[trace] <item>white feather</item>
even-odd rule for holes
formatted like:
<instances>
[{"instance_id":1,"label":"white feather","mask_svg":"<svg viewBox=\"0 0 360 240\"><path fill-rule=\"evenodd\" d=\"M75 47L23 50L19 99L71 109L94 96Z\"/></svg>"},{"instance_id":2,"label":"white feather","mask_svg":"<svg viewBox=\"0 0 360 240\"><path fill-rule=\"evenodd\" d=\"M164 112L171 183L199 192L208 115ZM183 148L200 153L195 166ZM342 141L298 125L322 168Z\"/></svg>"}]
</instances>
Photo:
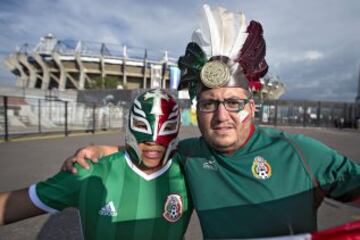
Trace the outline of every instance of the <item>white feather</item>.
<instances>
[{"instance_id":1,"label":"white feather","mask_svg":"<svg viewBox=\"0 0 360 240\"><path fill-rule=\"evenodd\" d=\"M219 55L218 49L219 49L220 42L220 38L219 33L218 24L209 6L205 4L203 7L206 18L209 28L210 35L211 49L211 56L214 56Z\"/></svg>"},{"instance_id":2,"label":"white feather","mask_svg":"<svg viewBox=\"0 0 360 240\"><path fill-rule=\"evenodd\" d=\"M220 55L227 56L232 59L236 58L242 47L248 35L246 32L247 26L245 19L245 15L241 13L239 14L235 14L223 8L218 7L218 8L212 10L206 3L203 7L203 21L199 28L194 31L192 37L192 41L197 43L202 49L208 57Z\"/></svg>"},{"instance_id":3,"label":"white feather","mask_svg":"<svg viewBox=\"0 0 360 240\"><path fill-rule=\"evenodd\" d=\"M221 44L219 52L221 52L221 55L229 56L231 49L233 45L233 42L236 36L236 32L237 32L234 26L234 18L235 18L234 14L224 9L221 9L220 16L222 27L222 32L219 34L223 37L222 38Z\"/></svg>"},{"instance_id":4,"label":"white feather","mask_svg":"<svg viewBox=\"0 0 360 240\"><path fill-rule=\"evenodd\" d=\"M202 49L207 56L211 56L211 50L210 39L208 38L208 34L204 34L200 28L199 28L195 30L192 35L192 42L194 42L198 44Z\"/></svg>"},{"instance_id":5,"label":"white feather","mask_svg":"<svg viewBox=\"0 0 360 240\"><path fill-rule=\"evenodd\" d=\"M248 36L248 33L246 32L247 28L246 19L244 14L242 13L241 12L238 20L240 21L240 28L238 28L237 38L234 40L232 48L229 54L230 58L232 59L236 58L243 46Z\"/></svg>"}]
</instances>

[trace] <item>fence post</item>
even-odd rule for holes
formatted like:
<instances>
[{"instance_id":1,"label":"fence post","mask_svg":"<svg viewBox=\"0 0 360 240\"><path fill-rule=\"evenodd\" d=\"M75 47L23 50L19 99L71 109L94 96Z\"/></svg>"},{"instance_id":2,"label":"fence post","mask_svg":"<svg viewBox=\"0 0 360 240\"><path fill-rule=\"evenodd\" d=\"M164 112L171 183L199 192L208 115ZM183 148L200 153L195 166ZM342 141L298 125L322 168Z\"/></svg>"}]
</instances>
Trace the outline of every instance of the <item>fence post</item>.
<instances>
[{"instance_id":1,"label":"fence post","mask_svg":"<svg viewBox=\"0 0 360 240\"><path fill-rule=\"evenodd\" d=\"M68 136L68 101L63 102L65 103L65 125L64 123L65 127L65 136Z\"/></svg>"},{"instance_id":2,"label":"fence post","mask_svg":"<svg viewBox=\"0 0 360 240\"><path fill-rule=\"evenodd\" d=\"M38 132L41 133L41 99L38 99Z\"/></svg>"},{"instance_id":3,"label":"fence post","mask_svg":"<svg viewBox=\"0 0 360 240\"><path fill-rule=\"evenodd\" d=\"M304 101L303 106L304 111L303 114L303 127L306 127L306 116L307 106L306 101Z\"/></svg>"},{"instance_id":4,"label":"fence post","mask_svg":"<svg viewBox=\"0 0 360 240\"><path fill-rule=\"evenodd\" d=\"M344 102L343 106L342 117L341 128L343 128L347 125L348 119L348 112L347 103Z\"/></svg>"},{"instance_id":5,"label":"fence post","mask_svg":"<svg viewBox=\"0 0 360 240\"><path fill-rule=\"evenodd\" d=\"M9 141L8 123L8 97L6 96L3 97L4 107L4 116L5 132L4 139L5 141Z\"/></svg>"},{"instance_id":6,"label":"fence post","mask_svg":"<svg viewBox=\"0 0 360 240\"><path fill-rule=\"evenodd\" d=\"M96 123L95 121L96 117L95 110L96 112L96 106L94 102L93 104L93 115L92 113L93 120L92 118L93 122L92 120L93 124L92 129L92 133L95 133Z\"/></svg>"},{"instance_id":7,"label":"fence post","mask_svg":"<svg viewBox=\"0 0 360 240\"><path fill-rule=\"evenodd\" d=\"M320 127L320 122L321 108L321 103L322 102L318 101L317 112L317 124L316 122L317 127Z\"/></svg>"},{"instance_id":8,"label":"fence post","mask_svg":"<svg viewBox=\"0 0 360 240\"><path fill-rule=\"evenodd\" d=\"M262 120L263 118L263 108L264 102L262 101L260 102L259 117L259 124L263 124Z\"/></svg>"},{"instance_id":9,"label":"fence post","mask_svg":"<svg viewBox=\"0 0 360 240\"><path fill-rule=\"evenodd\" d=\"M278 108L278 100L275 100L275 117L274 121L275 119L274 126L277 126L277 122Z\"/></svg>"},{"instance_id":10,"label":"fence post","mask_svg":"<svg viewBox=\"0 0 360 240\"><path fill-rule=\"evenodd\" d=\"M108 106L108 107L108 129L111 129L111 116L110 113L111 115L110 106Z\"/></svg>"}]
</instances>

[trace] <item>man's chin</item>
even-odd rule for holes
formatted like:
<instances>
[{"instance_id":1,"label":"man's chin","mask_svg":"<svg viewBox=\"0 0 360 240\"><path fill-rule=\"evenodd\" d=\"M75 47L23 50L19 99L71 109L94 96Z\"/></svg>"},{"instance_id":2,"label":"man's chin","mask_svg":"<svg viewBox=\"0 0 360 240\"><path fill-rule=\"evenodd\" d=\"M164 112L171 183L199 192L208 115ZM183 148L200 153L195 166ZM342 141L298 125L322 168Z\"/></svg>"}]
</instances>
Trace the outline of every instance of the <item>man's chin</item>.
<instances>
[{"instance_id":1,"label":"man's chin","mask_svg":"<svg viewBox=\"0 0 360 240\"><path fill-rule=\"evenodd\" d=\"M231 139L229 139L217 137L216 138L212 138L210 142L209 142L211 146L217 150L218 151L222 152L226 152L230 149L231 149L234 143L235 142Z\"/></svg>"}]
</instances>

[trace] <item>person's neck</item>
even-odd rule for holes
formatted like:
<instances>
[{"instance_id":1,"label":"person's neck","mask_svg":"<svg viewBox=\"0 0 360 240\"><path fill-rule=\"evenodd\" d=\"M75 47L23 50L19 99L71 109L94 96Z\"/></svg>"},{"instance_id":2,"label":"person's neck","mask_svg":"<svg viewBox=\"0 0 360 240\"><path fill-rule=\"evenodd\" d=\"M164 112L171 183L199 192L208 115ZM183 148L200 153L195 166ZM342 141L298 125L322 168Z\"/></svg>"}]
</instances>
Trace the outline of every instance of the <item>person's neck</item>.
<instances>
[{"instance_id":1,"label":"person's neck","mask_svg":"<svg viewBox=\"0 0 360 240\"><path fill-rule=\"evenodd\" d=\"M148 175L150 175L160 170L163 166L161 164L157 166L152 168L140 168L140 170L144 173Z\"/></svg>"}]
</instances>

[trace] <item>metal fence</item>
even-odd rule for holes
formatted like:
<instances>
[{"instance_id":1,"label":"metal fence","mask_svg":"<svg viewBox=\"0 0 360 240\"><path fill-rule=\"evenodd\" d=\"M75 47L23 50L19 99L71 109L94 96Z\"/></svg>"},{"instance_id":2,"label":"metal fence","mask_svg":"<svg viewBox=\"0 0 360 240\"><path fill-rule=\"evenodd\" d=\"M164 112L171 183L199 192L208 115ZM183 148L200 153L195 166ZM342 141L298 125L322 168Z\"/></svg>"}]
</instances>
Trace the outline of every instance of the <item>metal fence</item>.
<instances>
[{"instance_id":1,"label":"metal fence","mask_svg":"<svg viewBox=\"0 0 360 240\"><path fill-rule=\"evenodd\" d=\"M265 101L258 105L257 120L260 124L276 125L311 127L324 127L347 128L359 128L360 110L360 105L356 105L355 103L337 102L324 102L306 101L284 100L275 100L271 101Z\"/></svg>"},{"instance_id":2,"label":"metal fence","mask_svg":"<svg viewBox=\"0 0 360 240\"><path fill-rule=\"evenodd\" d=\"M51 99L37 99L18 97L5 97L0 97L0 137L7 141L11 138L32 134L60 133L66 136L71 133L80 131L87 132L94 132L102 130L122 128L127 118L130 99L127 101L119 101L115 104L109 102L105 104L88 103L84 102L62 101ZM290 126L317 127L359 128L360 119L360 106L352 103L326 102L293 101L276 100L260 102L257 106L256 122L260 124L279 126L284 125ZM191 125L197 125L195 109L190 108L191 104L183 100L180 102L182 117L182 124L186 126Z\"/></svg>"},{"instance_id":3,"label":"metal fence","mask_svg":"<svg viewBox=\"0 0 360 240\"><path fill-rule=\"evenodd\" d=\"M115 105L111 104L103 105L99 105L95 103L89 103L62 101L51 99L38 99L15 97L1 97L0 102L0 134L6 142L11 137L23 136L30 134L61 133L67 136L70 133L79 131L92 132L123 127L124 118L127 114L127 110L126 103Z\"/></svg>"}]
</instances>

